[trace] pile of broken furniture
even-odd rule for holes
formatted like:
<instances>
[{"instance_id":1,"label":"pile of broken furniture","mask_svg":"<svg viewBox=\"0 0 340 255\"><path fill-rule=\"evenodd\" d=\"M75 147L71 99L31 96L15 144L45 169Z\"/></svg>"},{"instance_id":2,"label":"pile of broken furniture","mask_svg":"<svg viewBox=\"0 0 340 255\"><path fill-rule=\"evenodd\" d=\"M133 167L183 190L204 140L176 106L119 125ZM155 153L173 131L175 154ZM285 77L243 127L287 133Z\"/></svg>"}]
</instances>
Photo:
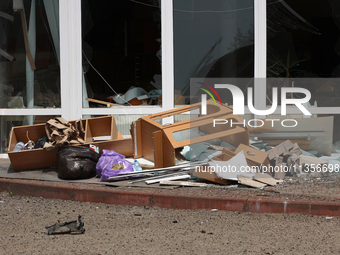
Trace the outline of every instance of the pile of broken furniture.
<instances>
[{"instance_id":1,"label":"pile of broken furniture","mask_svg":"<svg viewBox=\"0 0 340 255\"><path fill-rule=\"evenodd\" d=\"M298 145L293 143L288 140L268 151L261 150L249 144L249 127L240 125L232 127L228 125L213 125L213 119L218 118L243 123L242 117L233 114L233 109L225 105L218 105L211 101L207 101L207 115L199 115L200 103L146 116L139 119L131 124L131 138L124 138L118 131L114 116L92 118L65 123L69 129L75 128L76 139L66 145L78 145L88 147L92 145L98 146L100 155L104 150L113 150L129 158L138 158L142 157L154 163L153 169L145 170L141 172L118 176L130 178L138 175L139 179L130 182L144 181L148 184L159 183L166 185L179 184L178 180L190 180L190 182L180 182L182 186L202 186L206 185L197 183L197 179L225 185L236 181L247 186L262 188L267 185L275 185L283 179L286 173L285 169L295 167L297 173L301 175L303 165L313 163L318 159L303 155ZM59 123L51 122L55 125L47 131L46 124L41 124L17 127L12 127L8 154L14 171L18 171L54 167L58 166L57 154L59 147L40 148L21 151L13 151L18 141L25 141L27 134L34 141L49 133L49 138L55 134L62 142L67 142L58 128ZM180 163L180 153L184 147L202 143L209 144L216 139L237 149L226 148L212 145L211 147L216 149L218 155L203 161L196 161L192 162L184 161ZM190 119L167 125L160 124L162 119L174 116L188 112L195 117ZM218 164L223 167L233 166L235 171L218 171ZM263 171L263 169L272 169L279 166L280 171ZM200 134L196 136L181 136L180 133ZM253 170L247 172L241 171L241 167ZM98 137L106 137L105 141L98 139ZM321 165L328 164L322 160ZM112 178L113 181L118 178Z\"/></svg>"}]
</instances>

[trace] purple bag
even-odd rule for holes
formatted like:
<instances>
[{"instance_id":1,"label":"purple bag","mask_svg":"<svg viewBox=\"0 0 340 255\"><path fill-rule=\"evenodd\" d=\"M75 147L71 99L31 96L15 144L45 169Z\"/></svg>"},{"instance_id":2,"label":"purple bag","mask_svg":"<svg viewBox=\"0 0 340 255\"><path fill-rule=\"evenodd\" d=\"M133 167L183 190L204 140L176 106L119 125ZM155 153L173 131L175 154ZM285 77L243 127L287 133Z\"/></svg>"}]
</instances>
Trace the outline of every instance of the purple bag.
<instances>
[{"instance_id":1,"label":"purple bag","mask_svg":"<svg viewBox=\"0 0 340 255\"><path fill-rule=\"evenodd\" d=\"M100 182L105 181L112 181L108 178L110 177L128 173L135 172L131 163L124 159L126 157L114 151L104 149L102 154L97 163L96 167L96 171L97 175L101 178L99 180Z\"/></svg>"}]
</instances>

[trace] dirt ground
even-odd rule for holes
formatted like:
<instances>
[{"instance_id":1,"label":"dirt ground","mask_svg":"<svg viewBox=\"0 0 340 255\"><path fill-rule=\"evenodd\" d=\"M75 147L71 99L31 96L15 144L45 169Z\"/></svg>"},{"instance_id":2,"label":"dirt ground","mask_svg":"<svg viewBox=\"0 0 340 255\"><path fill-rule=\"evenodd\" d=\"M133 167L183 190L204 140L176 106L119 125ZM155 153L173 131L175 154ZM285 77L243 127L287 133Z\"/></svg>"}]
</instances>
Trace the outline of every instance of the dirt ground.
<instances>
[{"instance_id":1,"label":"dirt ground","mask_svg":"<svg viewBox=\"0 0 340 255\"><path fill-rule=\"evenodd\" d=\"M12 193L2 192L0 196L0 254L340 254L339 232L340 218L330 218L298 214L259 214L204 210L176 210L89 203L30 197L21 197ZM85 233L76 235L67 234L61 235L48 235L45 227L55 224L58 220L62 222L76 220L79 214L84 222Z\"/></svg>"}]
</instances>

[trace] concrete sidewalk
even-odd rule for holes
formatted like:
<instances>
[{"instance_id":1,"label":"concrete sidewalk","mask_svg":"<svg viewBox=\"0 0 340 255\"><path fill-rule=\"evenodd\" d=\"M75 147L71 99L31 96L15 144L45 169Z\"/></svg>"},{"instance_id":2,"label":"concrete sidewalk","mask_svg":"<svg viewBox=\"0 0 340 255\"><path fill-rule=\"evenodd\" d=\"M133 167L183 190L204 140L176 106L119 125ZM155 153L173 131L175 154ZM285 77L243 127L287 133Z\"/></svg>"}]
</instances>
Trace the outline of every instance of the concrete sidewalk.
<instances>
[{"instance_id":1,"label":"concrete sidewalk","mask_svg":"<svg viewBox=\"0 0 340 255\"><path fill-rule=\"evenodd\" d=\"M0 177L0 191L7 191L14 195L39 197L79 201L84 202L94 202L125 205L155 207L179 209L213 209L243 212L272 213L305 213L314 215L335 216L340 216L340 195L339 178L335 177L308 179L295 179L297 178L286 179L284 183L273 187L267 187L262 190L244 187L226 186L222 186L210 184L205 188L192 188L162 189L149 187L130 187L124 186L120 187L106 186L113 183L51 181L45 180L21 179L16 172L16 178L8 178ZM4 170L9 168L9 160L2 160L0 162L0 169Z\"/></svg>"}]
</instances>

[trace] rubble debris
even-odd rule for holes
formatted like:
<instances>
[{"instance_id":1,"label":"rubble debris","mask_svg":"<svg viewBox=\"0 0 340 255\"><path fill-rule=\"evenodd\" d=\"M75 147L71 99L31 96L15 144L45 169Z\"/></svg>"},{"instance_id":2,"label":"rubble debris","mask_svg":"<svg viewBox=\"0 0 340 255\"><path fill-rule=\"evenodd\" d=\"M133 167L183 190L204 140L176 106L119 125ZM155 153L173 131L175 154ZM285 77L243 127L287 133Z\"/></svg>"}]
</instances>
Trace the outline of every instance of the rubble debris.
<instances>
[{"instance_id":1,"label":"rubble debris","mask_svg":"<svg viewBox=\"0 0 340 255\"><path fill-rule=\"evenodd\" d=\"M48 235L57 234L83 234L85 231L84 227L84 223L81 220L81 216L79 215L78 217L79 225L77 225L77 220L72 221L68 222L61 223L57 223L53 225L44 227L48 230ZM65 227L69 229L65 231L56 231L61 228L62 228Z\"/></svg>"},{"instance_id":2,"label":"rubble debris","mask_svg":"<svg viewBox=\"0 0 340 255\"><path fill-rule=\"evenodd\" d=\"M329 174L328 165L328 161L315 157L304 155L300 155L296 163L297 168L296 170L297 176L301 176L301 174L308 174L311 176L315 177L327 175Z\"/></svg>"},{"instance_id":3,"label":"rubble debris","mask_svg":"<svg viewBox=\"0 0 340 255\"><path fill-rule=\"evenodd\" d=\"M248 177L242 176L238 175L240 176L237 176L238 180L239 183L244 185L256 188L262 189L267 186L267 184L259 182Z\"/></svg>"},{"instance_id":4,"label":"rubble debris","mask_svg":"<svg viewBox=\"0 0 340 255\"><path fill-rule=\"evenodd\" d=\"M290 150L283 153L284 156L293 155L301 155L302 153L302 152L298 144L296 143L294 143L292 148Z\"/></svg>"},{"instance_id":5,"label":"rubble debris","mask_svg":"<svg viewBox=\"0 0 340 255\"><path fill-rule=\"evenodd\" d=\"M328 162L327 161L322 159L310 156L302 155L298 158L297 163L300 165L315 165L315 168L318 165L323 166L321 165L328 164Z\"/></svg>"},{"instance_id":6,"label":"rubble debris","mask_svg":"<svg viewBox=\"0 0 340 255\"><path fill-rule=\"evenodd\" d=\"M276 147L268 151L269 157L275 164L276 170L273 176L277 179L283 179L288 172L293 176L297 176L299 177L304 174L309 174L314 177L328 175L328 171L327 166L328 162L324 160L318 158L307 152L301 150L298 144L296 143L293 144L289 139ZM275 156L274 153L278 153Z\"/></svg>"},{"instance_id":7,"label":"rubble debris","mask_svg":"<svg viewBox=\"0 0 340 255\"><path fill-rule=\"evenodd\" d=\"M276 179L283 180L286 174L285 170L284 172L285 163L283 163L283 157L279 156L277 156L276 159L275 164L275 168L276 166L278 170L274 172L274 178Z\"/></svg>"},{"instance_id":8,"label":"rubble debris","mask_svg":"<svg viewBox=\"0 0 340 255\"><path fill-rule=\"evenodd\" d=\"M293 143L289 140L286 140L286 141L282 143L268 151L267 150L269 160L273 160L277 155L281 155L285 153L285 152L289 152L294 147Z\"/></svg>"},{"instance_id":9,"label":"rubble debris","mask_svg":"<svg viewBox=\"0 0 340 255\"><path fill-rule=\"evenodd\" d=\"M275 186L277 184L277 180L276 180L270 175L266 173L256 173L253 177L254 180L267 184L271 186Z\"/></svg>"},{"instance_id":10,"label":"rubble debris","mask_svg":"<svg viewBox=\"0 0 340 255\"><path fill-rule=\"evenodd\" d=\"M274 178L278 180L283 180L286 175L287 171L286 173L287 169L287 165L286 163L282 163L275 171L274 174Z\"/></svg>"}]
</instances>

